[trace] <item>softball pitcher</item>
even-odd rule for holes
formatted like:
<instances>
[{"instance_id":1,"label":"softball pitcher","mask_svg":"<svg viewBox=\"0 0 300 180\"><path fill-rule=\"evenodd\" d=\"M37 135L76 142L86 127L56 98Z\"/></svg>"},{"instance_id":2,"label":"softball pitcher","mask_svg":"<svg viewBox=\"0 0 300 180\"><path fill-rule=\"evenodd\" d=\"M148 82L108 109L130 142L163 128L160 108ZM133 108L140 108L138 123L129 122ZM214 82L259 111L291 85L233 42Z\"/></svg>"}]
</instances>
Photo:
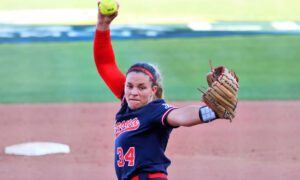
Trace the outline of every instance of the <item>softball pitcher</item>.
<instances>
[{"instance_id":1,"label":"softball pitcher","mask_svg":"<svg viewBox=\"0 0 300 180\"><path fill-rule=\"evenodd\" d=\"M125 75L119 69L116 62L110 38L110 25L112 21L118 14L118 12L108 16L102 15L99 11L94 41L94 58L97 69L100 75L112 92L121 102L121 106L116 115L114 128L115 136L115 169L118 180L167 180L167 169L171 162L166 156L165 152L170 134L174 128L181 126L191 126L212 121L216 119L233 119L235 107L230 112L223 108L221 113L215 111L220 109L220 105L217 110L213 104L221 100L210 98L211 92L204 92L203 99L206 98L207 103L198 103L202 105L193 105L177 108L167 104L163 98L163 89L161 81L161 75L156 67L150 64L141 62L134 64L130 67ZM217 82L220 74L223 73L219 67L219 76L214 68L210 74L211 80ZM215 92L212 84L209 91Z\"/></svg>"}]
</instances>

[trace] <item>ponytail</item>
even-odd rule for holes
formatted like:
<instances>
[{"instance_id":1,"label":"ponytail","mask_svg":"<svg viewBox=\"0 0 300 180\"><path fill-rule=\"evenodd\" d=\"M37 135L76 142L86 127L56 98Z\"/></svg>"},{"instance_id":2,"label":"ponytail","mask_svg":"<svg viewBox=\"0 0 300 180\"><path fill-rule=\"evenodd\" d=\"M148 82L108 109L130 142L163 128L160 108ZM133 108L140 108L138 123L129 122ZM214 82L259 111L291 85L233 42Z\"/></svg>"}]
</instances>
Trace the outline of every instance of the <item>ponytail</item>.
<instances>
[{"instance_id":1,"label":"ponytail","mask_svg":"<svg viewBox=\"0 0 300 180\"><path fill-rule=\"evenodd\" d=\"M157 90L154 96L153 100L159 99L163 99L164 98L163 89L161 85L162 84L156 84L157 88Z\"/></svg>"}]
</instances>

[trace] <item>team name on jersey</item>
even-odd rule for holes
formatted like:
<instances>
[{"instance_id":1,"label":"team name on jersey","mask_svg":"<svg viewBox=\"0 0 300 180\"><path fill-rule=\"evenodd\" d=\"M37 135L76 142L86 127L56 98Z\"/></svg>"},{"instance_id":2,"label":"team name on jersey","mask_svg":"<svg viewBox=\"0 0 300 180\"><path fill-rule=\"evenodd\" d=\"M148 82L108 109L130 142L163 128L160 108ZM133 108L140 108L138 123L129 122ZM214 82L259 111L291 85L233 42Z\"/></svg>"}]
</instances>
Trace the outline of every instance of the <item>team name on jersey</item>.
<instances>
[{"instance_id":1,"label":"team name on jersey","mask_svg":"<svg viewBox=\"0 0 300 180\"><path fill-rule=\"evenodd\" d=\"M116 123L114 128L115 132L115 136L116 138L123 133L128 131L132 131L138 129L140 125L140 120L139 122L138 118L134 118L134 119L125 120L121 122Z\"/></svg>"}]
</instances>

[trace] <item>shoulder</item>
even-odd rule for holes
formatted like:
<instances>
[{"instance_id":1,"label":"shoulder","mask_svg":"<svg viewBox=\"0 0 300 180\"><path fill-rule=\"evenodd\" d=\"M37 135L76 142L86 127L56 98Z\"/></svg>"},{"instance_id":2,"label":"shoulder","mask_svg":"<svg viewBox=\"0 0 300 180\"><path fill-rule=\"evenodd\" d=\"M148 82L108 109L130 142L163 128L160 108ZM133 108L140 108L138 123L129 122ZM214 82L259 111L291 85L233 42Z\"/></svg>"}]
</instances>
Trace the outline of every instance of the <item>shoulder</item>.
<instances>
[{"instance_id":1,"label":"shoulder","mask_svg":"<svg viewBox=\"0 0 300 180\"><path fill-rule=\"evenodd\" d=\"M165 106L168 105L164 99L159 99L155 100L149 103L149 105L161 105Z\"/></svg>"},{"instance_id":2,"label":"shoulder","mask_svg":"<svg viewBox=\"0 0 300 180\"><path fill-rule=\"evenodd\" d=\"M174 106L169 104L163 99L157 99L159 100L155 100L150 103L149 102L149 107L156 108L164 109L166 110L172 108L174 108Z\"/></svg>"}]
</instances>

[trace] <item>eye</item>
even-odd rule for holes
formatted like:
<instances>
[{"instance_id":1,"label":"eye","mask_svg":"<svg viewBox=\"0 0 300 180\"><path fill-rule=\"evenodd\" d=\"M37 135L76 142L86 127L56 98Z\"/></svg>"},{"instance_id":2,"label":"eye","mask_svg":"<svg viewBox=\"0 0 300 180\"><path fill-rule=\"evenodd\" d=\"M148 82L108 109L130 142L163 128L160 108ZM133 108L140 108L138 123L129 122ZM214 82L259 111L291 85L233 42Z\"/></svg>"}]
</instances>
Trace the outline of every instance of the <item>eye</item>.
<instances>
[{"instance_id":1,"label":"eye","mask_svg":"<svg viewBox=\"0 0 300 180\"><path fill-rule=\"evenodd\" d=\"M148 87L144 86L140 86L139 88L140 90L144 90Z\"/></svg>"},{"instance_id":2,"label":"eye","mask_svg":"<svg viewBox=\"0 0 300 180\"><path fill-rule=\"evenodd\" d=\"M128 89L132 89L133 87L134 86L130 84L126 84L126 86Z\"/></svg>"}]
</instances>

